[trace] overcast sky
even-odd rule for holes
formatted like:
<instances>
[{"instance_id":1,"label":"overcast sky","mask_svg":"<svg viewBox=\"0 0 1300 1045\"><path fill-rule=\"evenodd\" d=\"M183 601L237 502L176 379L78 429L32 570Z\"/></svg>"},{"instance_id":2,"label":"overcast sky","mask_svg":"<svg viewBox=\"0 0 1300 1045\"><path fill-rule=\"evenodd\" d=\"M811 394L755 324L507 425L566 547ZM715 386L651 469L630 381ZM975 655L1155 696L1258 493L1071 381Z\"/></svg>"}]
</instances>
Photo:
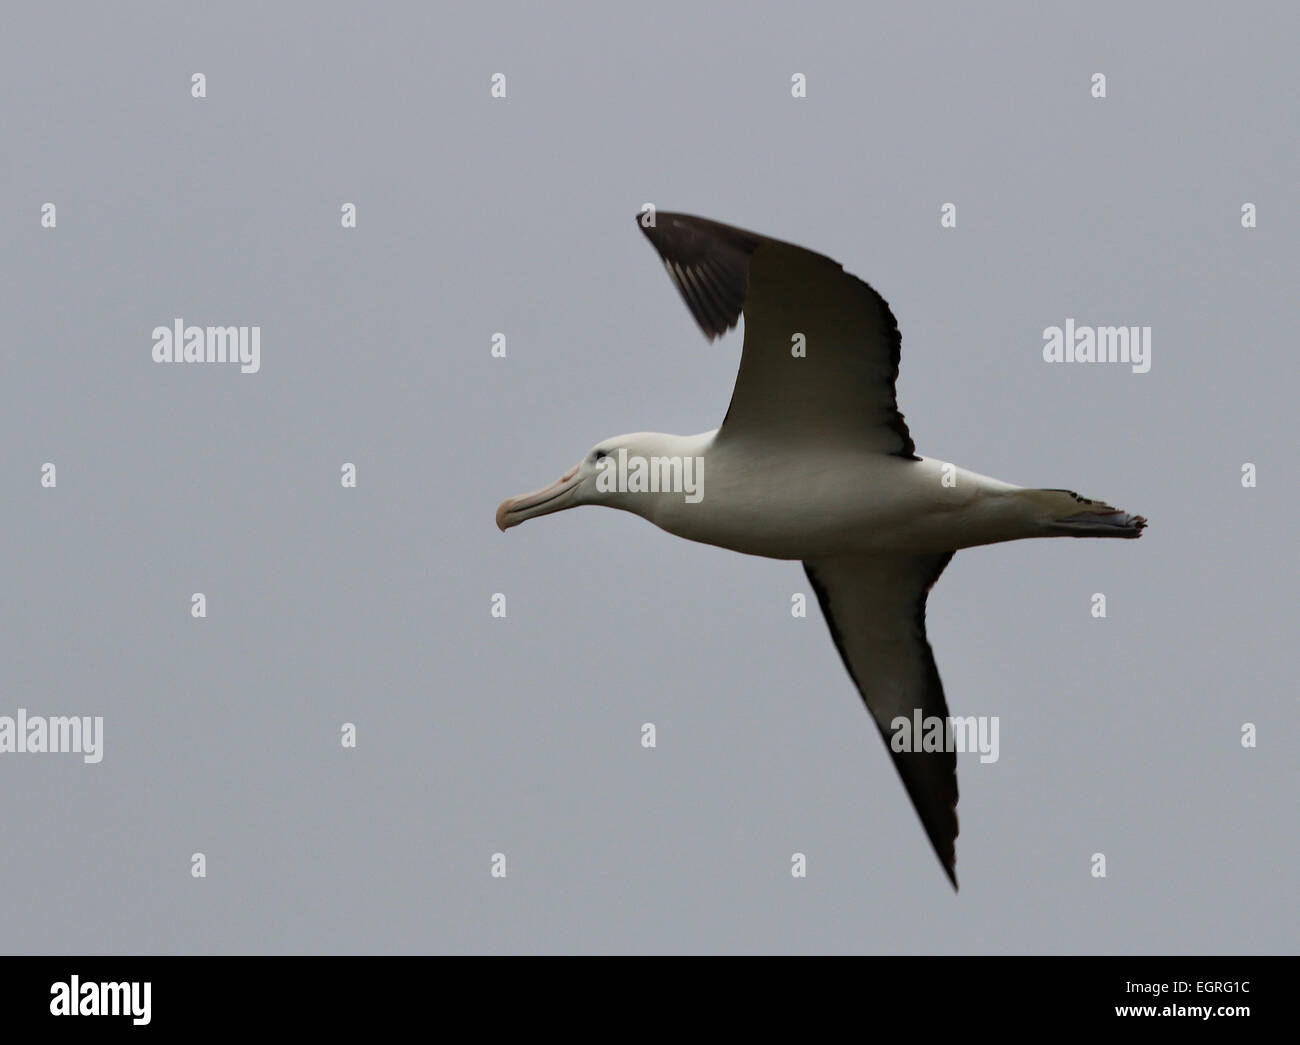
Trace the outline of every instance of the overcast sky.
<instances>
[{"instance_id":1,"label":"overcast sky","mask_svg":"<svg viewBox=\"0 0 1300 1045\"><path fill-rule=\"evenodd\" d=\"M103 761L67 754L0 753L4 950L19 952L1275 952L1296 950L1296 437L1295 290L1297 150L1294 5L1241 3L1214 15L1182 5L668 4L654 6L397 4L41 5L11 12L0 47L3 334L0 474L6 490L0 714L103 716ZM817 611L791 617L802 568L686 543L624 513L583 508L498 533L492 515L500 500L551 481L600 439L627 431L701 432L721 422L739 357L740 332L707 345L632 219L644 202L741 225L830 254L885 295L904 333L899 399L919 451L1013 483L1075 489L1151 519L1142 541L1027 541L959 553L930 597L928 630L953 714L999 717L999 761L960 756L959 894L953 894ZM1151 371L1043 362L1043 329L1075 323L1151 326ZM261 369L154 363L151 330L175 323L260 327Z\"/></svg>"}]
</instances>

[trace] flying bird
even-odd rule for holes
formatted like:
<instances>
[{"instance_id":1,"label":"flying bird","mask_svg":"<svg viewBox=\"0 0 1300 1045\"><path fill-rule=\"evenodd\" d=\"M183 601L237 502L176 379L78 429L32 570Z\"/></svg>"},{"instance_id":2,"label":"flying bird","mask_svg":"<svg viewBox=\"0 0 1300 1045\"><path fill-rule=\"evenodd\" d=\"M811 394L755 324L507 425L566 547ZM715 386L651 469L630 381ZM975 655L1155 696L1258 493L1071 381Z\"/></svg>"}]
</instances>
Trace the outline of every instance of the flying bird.
<instances>
[{"instance_id":1,"label":"flying bird","mask_svg":"<svg viewBox=\"0 0 1300 1045\"><path fill-rule=\"evenodd\" d=\"M742 355L729 409L717 430L686 436L641 432L604 439L550 486L502 502L495 517L501 531L535 517L590 503L631 511L673 535L752 555L802 562L843 663L886 743L901 779L954 889L958 793L955 749L927 751L893 742L896 719L948 720L948 707L925 629L926 597L957 549L1034 537L1139 537L1147 520L1067 490L1023 488L919 455L895 400L901 337L895 317L881 295L830 258L801 247L699 217L660 211L637 219L703 333L711 342L745 318ZM684 476L695 481L694 497L682 490Z\"/></svg>"}]
</instances>

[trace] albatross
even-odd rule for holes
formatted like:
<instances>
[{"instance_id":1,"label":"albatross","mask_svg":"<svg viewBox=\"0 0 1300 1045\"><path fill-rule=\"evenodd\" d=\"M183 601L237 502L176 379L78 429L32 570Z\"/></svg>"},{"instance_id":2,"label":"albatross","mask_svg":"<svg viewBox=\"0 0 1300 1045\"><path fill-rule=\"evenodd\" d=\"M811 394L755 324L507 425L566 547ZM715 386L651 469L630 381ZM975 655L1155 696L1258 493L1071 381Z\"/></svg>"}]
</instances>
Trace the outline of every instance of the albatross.
<instances>
[{"instance_id":1,"label":"albatross","mask_svg":"<svg viewBox=\"0 0 1300 1045\"><path fill-rule=\"evenodd\" d=\"M918 454L895 398L901 343L898 323L883 297L825 255L746 230L686 214L661 212L636 216L697 323L711 342L745 319L742 355L730 405L719 428L693 436L640 432L602 440L552 485L502 502L495 517L502 532L529 519L581 505L602 505L635 513L673 535L751 555L801 561L844 665L879 731L943 869L955 889L958 785L953 744L926 752L918 742L897 744L896 720L951 721L925 626L926 597L957 549L1038 537L1138 538L1147 520L1068 490L1023 488ZM680 488L681 462L695 463L695 497ZM615 472L639 465L640 481Z\"/></svg>"}]
</instances>

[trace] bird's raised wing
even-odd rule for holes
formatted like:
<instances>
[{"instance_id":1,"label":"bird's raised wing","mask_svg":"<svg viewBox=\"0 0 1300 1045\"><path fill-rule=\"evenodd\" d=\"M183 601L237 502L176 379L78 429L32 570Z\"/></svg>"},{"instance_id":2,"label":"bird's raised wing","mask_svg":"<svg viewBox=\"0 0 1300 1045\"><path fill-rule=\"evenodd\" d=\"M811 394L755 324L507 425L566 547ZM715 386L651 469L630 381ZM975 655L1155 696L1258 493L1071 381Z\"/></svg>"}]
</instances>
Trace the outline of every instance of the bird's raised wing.
<instances>
[{"instance_id":1,"label":"bird's raised wing","mask_svg":"<svg viewBox=\"0 0 1300 1045\"><path fill-rule=\"evenodd\" d=\"M947 875L956 888L955 861L958 792L954 750L920 751L920 737L911 734L913 750L896 751L891 743L894 719L901 717L912 723L918 709L924 723L937 716L947 727L948 709L925 629L926 596L952 557L952 552L931 555L843 558L803 563L843 662L891 752L894 763Z\"/></svg>"},{"instance_id":2,"label":"bird's raised wing","mask_svg":"<svg viewBox=\"0 0 1300 1045\"><path fill-rule=\"evenodd\" d=\"M676 213L658 212L650 226L638 215L638 223L663 260L669 274L710 341L735 326L742 312L745 318L744 348L731 403L717 439L740 438L854 446L916 460L914 445L896 402L895 385L901 353L897 321L882 296L828 257L786 243L709 220Z\"/></svg>"}]
</instances>

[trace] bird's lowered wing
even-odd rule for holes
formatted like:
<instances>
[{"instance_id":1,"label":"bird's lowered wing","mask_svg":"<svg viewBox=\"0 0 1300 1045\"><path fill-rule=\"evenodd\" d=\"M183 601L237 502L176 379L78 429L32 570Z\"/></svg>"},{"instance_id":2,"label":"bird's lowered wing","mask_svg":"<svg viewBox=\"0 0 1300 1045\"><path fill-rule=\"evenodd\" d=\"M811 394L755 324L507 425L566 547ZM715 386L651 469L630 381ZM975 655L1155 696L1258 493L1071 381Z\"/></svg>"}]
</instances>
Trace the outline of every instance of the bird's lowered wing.
<instances>
[{"instance_id":1,"label":"bird's lowered wing","mask_svg":"<svg viewBox=\"0 0 1300 1045\"><path fill-rule=\"evenodd\" d=\"M743 353L730 406L717 439L741 438L855 446L916 460L915 448L896 402L895 387L900 355L900 335L896 319L881 295L829 258L794 245L698 217L658 211L652 226L637 218L697 321L710 341L735 326L742 312L746 320Z\"/></svg>"},{"instance_id":2,"label":"bird's lowered wing","mask_svg":"<svg viewBox=\"0 0 1300 1045\"><path fill-rule=\"evenodd\" d=\"M891 723L899 716L913 722L916 709L927 722L932 715L947 723L948 711L940 679L925 633L926 596L952 557L952 552L931 555L837 558L803 563L844 663L888 746L894 733ZM956 888L955 839L958 833L956 759L953 750L921 751L919 737L913 737L915 750L895 751L891 745L891 756L946 873Z\"/></svg>"}]
</instances>

